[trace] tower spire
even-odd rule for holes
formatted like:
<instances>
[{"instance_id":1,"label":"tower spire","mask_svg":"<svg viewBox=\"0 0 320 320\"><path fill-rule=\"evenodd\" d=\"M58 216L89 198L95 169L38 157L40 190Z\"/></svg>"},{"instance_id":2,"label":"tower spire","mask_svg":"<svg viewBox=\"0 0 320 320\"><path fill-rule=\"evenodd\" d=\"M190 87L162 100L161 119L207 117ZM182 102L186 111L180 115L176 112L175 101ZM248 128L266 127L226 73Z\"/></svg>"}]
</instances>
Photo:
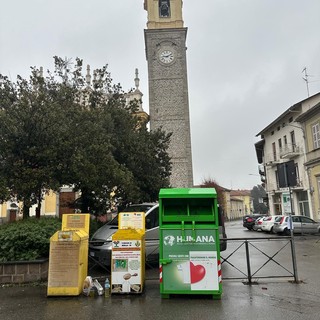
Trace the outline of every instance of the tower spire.
<instances>
[{"instance_id":1,"label":"tower spire","mask_svg":"<svg viewBox=\"0 0 320 320\"><path fill-rule=\"evenodd\" d=\"M90 86L91 82L90 66L91 65L87 65L87 69L86 80L87 86Z\"/></svg>"},{"instance_id":2,"label":"tower spire","mask_svg":"<svg viewBox=\"0 0 320 320\"><path fill-rule=\"evenodd\" d=\"M135 80L134 78L136 90L137 92L139 89L139 84L140 82L138 69L137 67L135 70Z\"/></svg>"}]
</instances>

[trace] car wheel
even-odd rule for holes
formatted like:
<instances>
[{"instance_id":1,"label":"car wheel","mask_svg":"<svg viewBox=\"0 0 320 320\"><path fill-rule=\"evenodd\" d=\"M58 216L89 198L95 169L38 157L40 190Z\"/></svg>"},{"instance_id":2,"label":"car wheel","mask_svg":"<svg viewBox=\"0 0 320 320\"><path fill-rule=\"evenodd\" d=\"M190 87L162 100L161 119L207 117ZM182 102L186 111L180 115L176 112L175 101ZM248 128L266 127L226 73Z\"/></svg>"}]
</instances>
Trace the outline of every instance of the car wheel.
<instances>
[{"instance_id":1,"label":"car wheel","mask_svg":"<svg viewBox=\"0 0 320 320\"><path fill-rule=\"evenodd\" d=\"M284 235L289 236L290 234L290 230L286 228L284 231Z\"/></svg>"},{"instance_id":2,"label":"car wheel","mask_svg":"<svg viewBox=\"0 0 320 320\"><path fill-rule=\"evenodd\" d=\"M274 227L271 227L270 232L270 233L274 233L273 228Z\"/></svg>"}]
</instances>

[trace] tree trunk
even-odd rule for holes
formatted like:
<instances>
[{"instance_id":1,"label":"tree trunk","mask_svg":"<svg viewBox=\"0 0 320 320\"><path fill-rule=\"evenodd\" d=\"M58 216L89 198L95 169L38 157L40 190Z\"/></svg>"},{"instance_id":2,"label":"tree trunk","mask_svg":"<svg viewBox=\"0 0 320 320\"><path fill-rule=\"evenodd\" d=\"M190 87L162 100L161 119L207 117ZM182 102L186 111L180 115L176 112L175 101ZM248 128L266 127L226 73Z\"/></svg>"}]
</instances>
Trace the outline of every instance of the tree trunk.
<instances>
[{"instance_id":1,"label":"tree trunk","mask_svg":"<svg viewBox=\"0 0 320 320\"><path fill-rule=\"evenodd\" d=\"M38 203L38 207L37 205L35 212L36 210L36 218L39 219L40 219L41 205L41 203Z\"/></svg>"},{"instance_id":2,"label":"tree trunk","mask_svg":"<svg viewBox=\"0 0 320 320\"><path fill-rule=\"evenodd\" d=\"M36 209L36 218L39 219L40 219L41 211L41 204L42 200L41 191L40 194L38 198L38 201Z\"/></svg>"},{"instance_id":3,"label":"tree trunk","mask_svg":"<svg viewBox=\"0 0 320 320\"><path fill-rule=\"evenodd\" d=\"M82 213L84 213L89 212L90 202L90 194L87 188L82 188L81 191L81 207L80 209Z\"/></svg>"},{"instance_id":4,"label":"tree trunk","mask_svg":"<svg viewBox=\"0 0 320 320\"><path fill-rule=\"evenodd\" d=\"M30 210L30 205L29 205L24 202L23 207L23 219L26 219L30 217L29 208Z\"/></svg>"}]
</instances>

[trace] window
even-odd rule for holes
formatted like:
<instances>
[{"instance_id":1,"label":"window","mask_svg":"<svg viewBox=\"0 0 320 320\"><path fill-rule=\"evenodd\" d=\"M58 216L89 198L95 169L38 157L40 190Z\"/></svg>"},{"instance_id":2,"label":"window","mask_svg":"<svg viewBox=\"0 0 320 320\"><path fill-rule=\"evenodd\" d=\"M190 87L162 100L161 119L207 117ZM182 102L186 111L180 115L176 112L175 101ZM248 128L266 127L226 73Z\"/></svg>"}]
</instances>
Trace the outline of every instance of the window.
<instances>
[{"instance_id":1,"label":"window","mask_svg":"<svg viewBox=\"0 0 320 320\"><path fill-rule=\"evenodd\" d=\"M281 137L279 140L278 138L278 143L280 151L282 148L282 142Z\"/></svg>"},{"instance_id":2,"label":"window","mask_svg":"<svg viewBox=\"0 0 320 320\"><path fill-rule=\"evenodd\" d=\"M170 0L159 0L159 15L160 17L164 17L165 18L170 17Z\"/></svg>"},{"instance_id":3,"label":"window","mask_svg":"<svg viewBox=\"0 0 320 320\"><path fill-rule=\"evenodd\" d=\"M273 157L274 161L278 160L277 159L276 152L276 147L275 143L276 142L272 143Z\"/></svg>"},{"instance_id":4,"label":"window","mask_svg":"<svg viewBox=\"0 0 320 320\"><path fill-rule=\"evenodd\" d=\"M287 145L287 136L286 135L283 137L285 146Z\"/></svg>"},{"instance_id":5,"label":"window","mask_svg":"<svg viewBox=\"0 0 320 320\"><path fill-rule=\"evenodd\" d=\"M320 176L316 176L317 181L318 195L318 199L320 203Z\"/></svg>"},{"instance_id":6,"label":"window","mask_svg":"<svg viewBox=\"0 0 320 320\"><path fill-rule=\"evenodd\" d=\"M146 229L148 230L159 226L159 209L158 207L156 208L150 212L149 213L146 217L145 223L146 225Z\"/></svg>"},{"instance_id":7,"label":"window","mask_svg":"<svg viewBox=\"0 0 320 320\"><path fill-rule=\"evenodd\" d=\"M316 123L316 124L312 126L312 131L313 143L314 149L320 148L320 130L319 123Z\"/></svg>"},{"instance_id":8,"label":"window","mask_svg":"<svg viewBox=\"0 0 320 320\"><path fill-rule=\"evenodd\" d=\"M300 223L300 217L294 216L292 216L292 221L298 223Z\"/></svg>"},{"instance_id":9,"label":"window","mask_svg":"<svg viewBox=\"0 0 320 320\"><path fill-rule=\"evenodd\" d=\"M294 152L296 148L295 135L294 131L291 131L290 134L292 147L292 151Z\"/></svg>"},{"instance_id":10,"label":"window","mask_svg":"<svg viewBox=\"0 0 320 320\"><path fill-rule=\"evenodd\" d=\"M279 179L278 172L276 169L275 174L276 181L277 189L279 189Z\"/></svg>"},{"instance_id":11,"label":"window","mask_svg":"<svg viewBox=\"0 0 320 320\"><path fill-rule=\"evenodd\" d=\"M309 217L310 217L309 203L307 191L303 191L298 193L298 200L299 210L299 214L302 215Z\"/></svg>"},{"instance_id":12,"label":"window","mask_svg":"<svg viewBox=\"0 0 320 320\"><path fill-rule=\"evenodd\" d=\"M312 225L313 221L313 220L307 217L300 217L301 219L301 223L311 223Z\"/></svg>"},{"instance_id":13,"label":"window","mask_svg":"<svg viewBox=\"0 0 320 320\"><path fill-rule=\"evenodd\" d=\"M296 183L297 185L301 186L301 183L299 175L299 168L297 163L295 163L295 169Z\"/></svg>"}]
</instances>

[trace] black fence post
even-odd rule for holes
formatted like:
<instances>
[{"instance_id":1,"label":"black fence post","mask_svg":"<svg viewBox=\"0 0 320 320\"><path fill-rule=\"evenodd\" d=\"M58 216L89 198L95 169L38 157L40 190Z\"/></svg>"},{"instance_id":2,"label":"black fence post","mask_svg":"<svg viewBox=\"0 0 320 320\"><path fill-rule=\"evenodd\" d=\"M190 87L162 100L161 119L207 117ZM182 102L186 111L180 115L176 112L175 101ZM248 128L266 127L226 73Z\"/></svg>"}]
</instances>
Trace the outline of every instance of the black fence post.
<instances>
[{"instance_id":1,"label":"black fence post","mask_svg":"<svg viewBox=\"0 0 320 320\"><path fill-rule=\"evenodd\" d=\"M246 257L247 263L247 268L248 280L248 284L251 284L252 283L251 268L250 264L249 247L248 242L249 241L245 240Z\"/></svg>"},{"instance_id":2,"label":"black fence post","mask_svg":"<svg viewBox=\"0 0 320 320\"><path fill-rule=\"evenodd\" d=\"M296 257L295 246L293 234L292 228L291 230L291 237L290 241L291 245L291 249L292 259L293 267L295 283L299 283L299 281L297 267Z\"/></svg>"}]
</instances>

